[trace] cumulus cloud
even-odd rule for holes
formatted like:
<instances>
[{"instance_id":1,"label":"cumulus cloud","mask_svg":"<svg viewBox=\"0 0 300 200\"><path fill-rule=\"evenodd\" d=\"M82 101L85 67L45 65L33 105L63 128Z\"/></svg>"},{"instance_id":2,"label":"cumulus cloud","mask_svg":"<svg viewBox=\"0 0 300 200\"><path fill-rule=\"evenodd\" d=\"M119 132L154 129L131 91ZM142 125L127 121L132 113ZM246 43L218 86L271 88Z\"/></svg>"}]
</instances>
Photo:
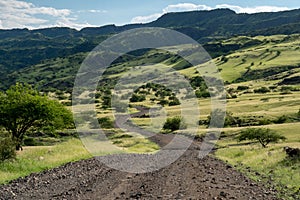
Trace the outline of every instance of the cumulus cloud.
<instances>
[{"instance_id":1,"label":"cumulus cloud","mask_svg":"<svg viewBox=\"0 0 300 200\"><path fill-rule=\"evenodd\" d=\"M39 28L59 26L65 26L74 28L79 29L83 27L90 26L90 24L86 23L81 24L76 22L76 18L72 17L72 11L68 9L57 9L50 7L38 7L31 3L19 0L0 0L0 29L23 28L28 28L32 29Z\"/></svg>"},{"instance_id":2,"label":"cumulus cloud","mask_svg":"<svg viewBox=\"0 0 300 200\"><path fill-rule=\"evenodd\" d=\"M235 12L240 13L252 13L269 12L275 12L288 10L291 8L285 7L267 6L248 7L244 8L239 6L230 5L226 4L220 4L222 5L217 5L216 8L228 8L235 11Z\"/></svg>"},{"instance_id":3,"label":"cumulus cloud","mask_svg":"<svg viewBox=\"0 0 300 200\"><path fill-rule=\"evenodd\" d=\"M162 14L160 13L156 13L151 15L145 16L140 16L134 17L131 21L131 23L144 23L153 21L162 16Z\"/></svg>"},{"instance_id":4,"label":"cumulus cloud","mask_svg":"<svg viewBox=\"0 0 300 200\"><path fill-rule=\"evenodd\" d=\"M266 6L246 7L242 7L233 5L225 4L216 5L215 7L211 7L206 5L199 5L191 3L178 3L180 4L169 5L165 8L163 9L161 13L158 13L146 16L140 16L134 17L131 21L131 23L147 23L155 20L162 16L163 14L173 12L195 11L198 10L211 10L219 8L228 8L236 12L237 13L249 13L270 12L274 12L283 11L291 9L291 8L286 7Z\"/></svg>"},{"instance_id":5,"label":"cumulus cloud","mask_svg":"<svg viewBox=\"0 0 300 200\"><path fill-rule=\"evenodd\" d=\"M163 13L174 12L193 11L194 10L211 10L212 8L208 6L204 5L198 5L190 3L180 3L178 4L172 5L168 5L167 7L163 9Z\"/></svg>"}]
</instances>

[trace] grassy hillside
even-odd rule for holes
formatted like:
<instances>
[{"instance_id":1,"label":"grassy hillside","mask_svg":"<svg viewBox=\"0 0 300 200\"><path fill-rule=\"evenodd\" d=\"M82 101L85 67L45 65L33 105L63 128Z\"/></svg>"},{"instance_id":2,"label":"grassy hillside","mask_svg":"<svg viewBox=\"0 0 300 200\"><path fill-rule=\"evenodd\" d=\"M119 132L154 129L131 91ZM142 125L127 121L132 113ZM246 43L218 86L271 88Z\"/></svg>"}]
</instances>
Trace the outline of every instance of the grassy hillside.
<instances>
[{"instance_id":1,"label":"grassy hillside","mask_svg":"<svg viewBox=\"0 0 300 200\"><path fill-rule=\"evenodd\" d=\"M214 61L221 72L222 77L226 84L237 83L261 79L267 80L269 84L298 85L300 57L299 41L300 35L296 34L294 35L260 36L252 37L241 36L209 43L204 46L212 56ZM50 91L54 89L63 90L71 90L75 75L87 53L78 53L73 55L45 60L38 64L10 73L3 83L10 85L16 82L26 82L31 84L35 84L38 88ZM133 66L149 64L150 63L162 63L172 66L173 68L190 77L198 76L194 69L186 62L179 57L166 52L162 52L157 50L151 50L149 51L143 51L124 56L115 62L105 73L107 78L114 79ZM187 50L187 47L182 47L182 51Z\"/></svg>"},{"instance_id":2,"label":"grassy hillside","mask_svg":"<svg viewBox=\"0 0 300 200\"><path fill-rule=\"evenodd\" d=\"M228 83L237 82L243 82L253 80L264 79L270 81L276 81L295 76L299 73L300 60L299 58L300 53L299 42L300 37L299 33L294 35L286 35L266 36L248 37L242 36L233 38L219 42L223 45L243 44L244 43L254 42L258 44L248 48L244 48L230 52L229 54L218 57L213 60L216 64L220 71L223 79ZM183 72L190 76L193 74L192 69L188 69Z\"/></svg>"}]
</instances>

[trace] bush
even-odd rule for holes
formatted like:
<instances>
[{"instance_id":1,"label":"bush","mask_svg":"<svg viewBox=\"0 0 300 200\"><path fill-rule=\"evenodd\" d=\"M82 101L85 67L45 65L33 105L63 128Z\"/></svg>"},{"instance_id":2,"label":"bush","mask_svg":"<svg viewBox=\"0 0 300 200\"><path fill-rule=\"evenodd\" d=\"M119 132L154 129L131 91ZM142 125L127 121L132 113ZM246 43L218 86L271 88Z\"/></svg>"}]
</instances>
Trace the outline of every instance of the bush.
<instances>
[{"instance_id":1,"label":"bush","mask_svg":"<svg viewBox=\"0 0 300 200\"><path fill-rule=\"evenodd\" d=\"M102 108L105 109L112 107L111 106L111 96L107 95L103 95L105 96L102 96Z\"/></svg>"},{"instance_id":2,"label":"bush","mask_svg":"<svg viewBox=\"0 0 300 200\"><path fill-rule=\"evenodd\" d=\"M108 117L104 117L102 118L98 118L98 121L101 128L105 128L109 129L110 128L114 128L114 124L112 120Z\"/></svg>"},{"instance_id":3,"label":"bush","mask_svg":"<svg viewBox=\"0 0 300 200\"><path fill-rule=\"evenodd\" d=\"M239 91L248 90L250 88L247 86L241 86L243 85L237 87L238 92Z\"/></svg>"},{"instance_id":4,"label":"bush","mask_svg":"<svg viewBox=\"0 0 300 200\"><path fill-rule=\"evenodd\" d=\"M289 117L285 115L281 115L283 116L279 116L275 121L274 119L274 123L279 124L285 123L289 121Z\"/></svg>"},{"instance_id":5,"label":"bush","mask_svg":"<svg viewBox=\"0 0 300 200\"><path fill-rule=\"evenodd\" d=\"M130 97L130 102L141 102L145 100L146 100L146 96L144 95L133 94L131 98Z\"/></svg>"},{"instance_id":6,"label":"bush","mask_svg":"<svg viewBox=\"0 0 300 200\"><path fill-rule=\"evenodd\" d=\"M163 129L167 130L169 132L173 132L177 130L186 128L186 127L185 123L184 123L182 118L178 116L176 116L172 118L167 118L167 119L163 127Z\"/></svg>"},{"instance_id":7,"label":"bush","mask_svg":"<svg viewBox=\"0 0 300 200\"><path fill-rule=\"evenodd\" d=\"M164 99L161 100L157 103L160 104L162 106L168 105L169 103L169 101Z\"/></svg>"},{"instance_id":8,"label":"bush","mask_svg":"<svg viewBox=\"0 0 300 200\"><path fill-rule=\"evenodd\" d=\"M27 146L36 146L37 144L36 140L33 138L32 138L28 137L30 138L25 138L24 141L24 145Z\"/></svg>"},{"instance_id":9,"label":"bush","mask_svg":"<svg viewBox=\"0 0 300 200\"><path fill-rule=\"evenodd\" d=\"M169 106L173 106L180 105L180 102L178 98L174 97L168 99L173 100L169 102Z\"/></svg>"},{"instance_id":10,"label":"bush","mask_svg":"<svg viewBox=\"0 0 300 200\"><path fill-rule=\"evenodd\" d=\"M262 87L258 89L255 89L254 92L256 93L266 93L271 91L266 87Z\"/></svg>"},{"instance_id":11,"label":"bush","mask_svg":"<svg viewBox=\"0 0 300 200\"><path fill-rule=\"evenodd\" d=\"M210 97L210 93L206 90L205 91L197 90L195 92L196 97L199 98L209 98Z\"/></svg>"},{"instance_id":12,"label":"bush","mask_svg":"<svg viewBox=\"0 0 300 200\"><path fill-rule=\"evenodd\" d=\"M207 125L209 125L212 127L218 127L223 124L220 123L223 122L224 122L224 127L235 127L240 126L241 122L242 123L240 118L238 117L234 117L232 112L226 112L219 109L214 109L208 117L206 121L207 123ZM211 120L214 119L214 121Z\"/></svg>"},{"instance_id":13,"label":"bush","mask_svg":"<svg viewBox=\"0 0 300 200\"><path fill-rule=\"evenodd\" d=\"M4 133L0 134L0 162L1 162L8 159L14 159L16 156L16 145L8 134L2 134Z\"/></svg>"}]
</instances>

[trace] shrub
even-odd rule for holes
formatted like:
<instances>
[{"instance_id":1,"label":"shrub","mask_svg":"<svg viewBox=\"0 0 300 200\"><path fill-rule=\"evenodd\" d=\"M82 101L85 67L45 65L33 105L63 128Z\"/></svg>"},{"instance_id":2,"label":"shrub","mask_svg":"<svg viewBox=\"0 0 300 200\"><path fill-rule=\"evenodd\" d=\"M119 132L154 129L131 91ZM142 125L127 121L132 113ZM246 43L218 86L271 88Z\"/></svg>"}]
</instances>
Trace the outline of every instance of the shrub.
<instances>
[{"instance_id":1,"label":"shrub","mask_svg":"<svg viewBox=\"0 0 300 200\"><path fill-rule=\"evenodd\" d=\"M274 123L279 124L285 123L289 121L289 117L285 115L281 115L283 116L279 116L275 121L274 119Z\"/></svg>"},{"instance_id":2,"label":"shrub","mask_svg":"<svg viewBox=\"0 0 300 200\"><path fill-rule=\"evenodd\" d=\"M108 117L104 117L102 118L98 118L98 122L101 128L114 128L114 124L112 120Z\"/></svg>"},{"instance_id":3,"label":"shrub","mask_svg":"<svg viewBox=\"0 0 300 200\"><path fill-rule=\"evenodd\" d=\"M175 98L168 98L173 100L169 102L169 106L173 106L180 105L180 102L178 98L174 97Z\"/></svg>"},{"instance_id":4,"label":"shrub","mask_svg":"<svg viewBox=\"0 0 300 200\"><path fill-rule=\"evenodd\" d=\"M37 144L36 140L33 138L32 138L28 137L30 138L25 138L24 141L24 145L27 146L36 146Z\"/></svg>"},{"instance_id":5,"label":"shrub","mask_svg":"<svg viewBox=\"0 0 300 200\"><path fill-rule=\"evenodd\" d=\"M242 120L238 117L233 116L233 113L229 112L225 112L219 109L216 109L212 111L205 122L209 125L213 127L218 127L223 124L220 123L223 122L224 122L224 127L236 127L241 126ZM214 119L214 121L211 120Z\"/></svg>"},{"instance_id":6,"label":"shrub","mask_svg":"<svg viewBox=\"0 0 300 200\"><path fill-rule=\"evenodd\" d=\"M111 96L107 95L103 95L105 96L102 96L102 108L105 109L112 107L111 106Z\"/></svg>"},{"instance_id":7,"label":"shrub","mask_svg":"<svg viewBox=\"0 0 300 200\"><path fill-rule=\"evenodd\" d=\"M163 129L167 130L169 132L173 132L180 129L186 128L186 127L185 123L184 123L182 118L178 116L176 116L172 118L167 118L167 119L163 127Z\"/></svg>"},{"instance_id":8,"label":"shrub","mask_svg":"<svg viewBox=\"0 0 300 200\"><path fill-rule=\"evenodd\" d=\"M239 91L248 90L250 88L247 86L241 86L243 85L237 87L238 92Z\"/></svg>"},{"instance_id":9,"label":"shrub","mask_svg":"<svg viewBox=\"0 0 300 200\"><path fill-rule=\"evenodd\" d=\"M146 98L146 96L144 95L133 94L131 98L130 97L130 102L141 102L145 100Z\"/></svg>"},{"instance_id":10,"label":"shrub","mask_svg":"<svg viewBox=\"0 0 300 200\"><path fill-rule=\"evenodd\" d=\"M15 148L16 145L8 134L1 133L0 136L0 162L1 162L8 159L14 159L16 157L16 153Z\"/></svg>"},{"instance_id":11,"label":"shrub","mask_svg":"<svg viewBox=\"0 0 300 200\"><path fill-rule=\"evenodd\" d=\"M256 93L266 93L271 91L266 87L262 87L258 89L255 89L254 92Z\"/></svg>"},{"instance_id":12,"label":"shrub","mask_svg":"<svg viewBox=\"0 0 300 200\"><path fill-rule=\"evenodd\" d=\"M169 103L169 101L164 99L161 100L157 103L160 104L162 106L168 105Z\"/></svg>"},{"instance_id":13,"label":"shrub","mask_svg":"<svg viewBox=\"0 0 300 200\"><path fill-rule=\"evenodd\" d=\"M196 97L199 98L209 98L210 97L210 93L206 90L205 91L197 90L195 92Z\"/></svg>"}]
</instances>

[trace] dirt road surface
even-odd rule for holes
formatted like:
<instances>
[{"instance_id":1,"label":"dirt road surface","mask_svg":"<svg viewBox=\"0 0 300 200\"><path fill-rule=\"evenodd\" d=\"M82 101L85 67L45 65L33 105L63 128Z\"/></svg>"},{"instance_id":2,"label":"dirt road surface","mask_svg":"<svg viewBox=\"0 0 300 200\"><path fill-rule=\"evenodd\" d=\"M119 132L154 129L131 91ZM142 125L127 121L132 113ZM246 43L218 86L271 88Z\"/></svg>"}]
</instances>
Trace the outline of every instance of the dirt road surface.
<instances>
[{"instance_id":1,"label":"dirt road surface","mask_svg":"<svg viewBox=\"0 0 300 200\"><path fill-rule=\"evenodd\" d=\"M207 199L230 199L247 200L251 199L272 200L277 199L275 190L266 188L262 185L256 183L235 170L229 165L221 161L210 156L200 159L198 156L198 143L193 143L189 149L177 161L166 167L150 173L128 173L109 168L94 158L77 162L67 164L63 166L40 173L32 174L27 177L18 179L5 186L0 186L0 199L67 199L99 199L103 200L120 199ZM162 144L169 139L162 138L158 135L156 139Z\"/></svg>"}]
</instances>

